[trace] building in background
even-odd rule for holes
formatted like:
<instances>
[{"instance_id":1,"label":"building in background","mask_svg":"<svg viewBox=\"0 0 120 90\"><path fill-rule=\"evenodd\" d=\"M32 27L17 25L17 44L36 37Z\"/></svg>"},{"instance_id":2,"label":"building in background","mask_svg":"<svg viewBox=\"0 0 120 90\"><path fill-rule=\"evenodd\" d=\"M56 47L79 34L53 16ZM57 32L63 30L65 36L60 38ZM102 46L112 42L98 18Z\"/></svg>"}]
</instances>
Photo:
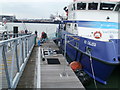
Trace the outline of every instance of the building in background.
<instances>
[{"instance_id":1,"label":"building in background","mask_svg":"<svg viewBox=\"0 0 120 90\"><path fill-rule=\"evenodd\" d=\"M11 22L16 20L16 16L14 15L0 15L0 22L2 22L3 18L6 18L7 22Z\"/></svg>"}]
</instances>

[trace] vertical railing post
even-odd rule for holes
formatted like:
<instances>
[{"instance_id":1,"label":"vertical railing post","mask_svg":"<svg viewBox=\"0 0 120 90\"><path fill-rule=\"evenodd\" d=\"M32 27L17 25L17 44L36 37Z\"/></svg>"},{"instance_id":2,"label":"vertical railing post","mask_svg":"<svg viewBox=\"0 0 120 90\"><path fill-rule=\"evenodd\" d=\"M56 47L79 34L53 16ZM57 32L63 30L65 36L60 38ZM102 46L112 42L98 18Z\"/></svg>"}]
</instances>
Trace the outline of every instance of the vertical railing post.
<instances>
[{"instance_id":1,"label":"vertical railing post","mask_svg":"<svg viewBox=\"0 0 120 90\"><path fill-rule=\"evenodd\" d=\"M17 45L18 40L16 40L15 43L15 49L16 59L17 71L19 72L20 71L19 64L18 54Z\"/></svg>"},{"instance_id":2,"label":"vertical railing post","mask_svg":"<svg viewBox=\"0 0 120 90\"><path fill-rule=\"evenodd\" d=\"M23 57L25 63L25 57L26 59L25 52L25 39L24 37L23 44Z\"/></svg>"},{"instance_id":3,"label":"vertical railing post","mask_svg":"<svg viewBox=\"0 0 120 90\"><path fill-rule=\"evenodd\" d=\"M16 87L20 78L22 74L26 64L28 60L32 49L33 49L34 41L34 36L32 35L28 36L25 36L18 38L11 39L7 41L4 41L0 42L1 48L1 50L0 48L2 54L1 55L1 59L3 62L5 70L5 74L7 82L4 84L8 84L6 85L9 86L4 88L9 88L9 89L13 88L17 88ZM9 65L8 65L7 61L9 58L13 57L12 58L12 61L11 60L10 58L11 63L12 62L11 64ZM11 44L9 49L7 50L7 48L9 45L10 44ZM20 49L20 54L19 52ZM18 42L19 40L19 44ZM9 53L8 51L9 50Z\"/></svg>"},{"instance_id":4,"label":"vertical railing post","mask_svg":"<svg viewBox=\"0 0 120 90\"><path fill-rule=\"evenodd\" d=\"M27 39L25 37L25 59L27 56Z\"/></svg>"},{"instance_id":5,"label":"vertical railing post","mask_svg":"<svg viewBox=\"0 0 120 90\"><path fill-rule=\"evenodd\" d=\"M6 77L8 86L8 88L11 88L10 78L9 74L8 69L6 58L5 49L5 45L3 45L2 56L4 65Z\"/></svg>"},{"instance_id":6,"label":"vertical railing post","mask_svg":"<svg viewBox=\"0 0 120 90\"><path fill-rule=\"evenodd\" d=\"M14 58L15 54L15 41L13 41L12 45L13 43L13 47L12 52L13 52L12 55L12 61L11 68L10 79L11 84L13 79L13 74L15 62L15 56Z\"/></svg>"},{"instance_id":7,"label":"vertical railing post","mask_svg":"<svg viewBox=\"0 0 120 90\"><path fill-rule=\"evenodd\" d=\"M20 47L21 51L22 63L24 63L24 56L23 52L24 54L23 49L23 39L21 39L21 43Z\"/></svg>"},{"instance_id":8,"label":"vertical railing post","mask_svg":"<svg viewBox=\"0 0 120 90\"><path fill-rule=\"evenodd\" d=\"M30 50L30 45L31 37L29 37L28 40L28 54Z\"/></svg>"},{"instance_id":9,"label":"vertical railing post","mask_svg":"<svg viewBox=\"0 0 120 90\"><path fill-rule=\"evenodd\" d=\"M27 37L27 56L29 52L29 37Z\"/></svg>"}]
</instances>

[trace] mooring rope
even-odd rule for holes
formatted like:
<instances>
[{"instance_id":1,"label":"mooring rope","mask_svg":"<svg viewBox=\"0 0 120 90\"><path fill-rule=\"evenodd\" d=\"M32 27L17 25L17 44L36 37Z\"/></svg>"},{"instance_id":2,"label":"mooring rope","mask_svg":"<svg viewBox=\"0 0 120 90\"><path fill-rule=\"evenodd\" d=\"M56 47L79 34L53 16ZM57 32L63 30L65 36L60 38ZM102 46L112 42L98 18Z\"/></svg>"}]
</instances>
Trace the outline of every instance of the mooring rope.
<instances>
[{"instance_id":1,"label":"mooring rope","mask_svg":"<svg viewBox=\"0 0 120 90\"><path fill-rule=\"evenodd\" d=\"M97 89L97 83L96 85L95 75L93 67L92 60L91 53L89 53L90 57L90 61L92 72L93 77L94 81L95 88Z\"/></svg>"}]
</instances>

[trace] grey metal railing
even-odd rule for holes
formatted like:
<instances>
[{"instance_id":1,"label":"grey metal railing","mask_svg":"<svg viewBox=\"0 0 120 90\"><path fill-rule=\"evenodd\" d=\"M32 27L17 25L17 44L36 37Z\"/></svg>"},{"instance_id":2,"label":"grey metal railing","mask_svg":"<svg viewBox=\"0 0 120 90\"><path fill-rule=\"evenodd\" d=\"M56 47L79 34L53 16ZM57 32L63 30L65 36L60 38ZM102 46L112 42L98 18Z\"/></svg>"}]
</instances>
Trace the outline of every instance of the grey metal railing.
<instances>
[{"instance_id":1,"label":"grey metal railing","mask_svg":"<svg viewBox=\"0 0 120 90\"><path fill-rule=\"evenodd\" d=\"M14 38L8 40L0 41L0 89L5 88L16 88L17 85L20 78L25 67L29 57L33 48L35 43L34 44L35 40L35 35L31 35L33 34L29 35L25 35L20 37Z\"/></svg>"},{"instance_id":2,"label":"grey metal railing","mask_svg":"<svg viewBox=\"0 0 120 90\"><path fill-rule=\"evenodd\" d=\"M32 33L26 33L28 34L23 33L19 34L21 33L16 34L18 33L9 33L5 34L0 34L0 41L3 40L5 40L17 37L26 35L30 35Z\"/></svg>"}]
</instances>

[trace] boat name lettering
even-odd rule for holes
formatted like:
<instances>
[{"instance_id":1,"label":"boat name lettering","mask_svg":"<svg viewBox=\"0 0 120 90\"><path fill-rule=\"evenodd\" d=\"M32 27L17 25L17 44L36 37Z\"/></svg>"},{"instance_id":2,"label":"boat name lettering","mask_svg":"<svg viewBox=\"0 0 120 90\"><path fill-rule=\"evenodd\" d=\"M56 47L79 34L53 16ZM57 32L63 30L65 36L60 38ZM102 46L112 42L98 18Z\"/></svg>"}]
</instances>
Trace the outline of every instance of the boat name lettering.
<instances>
[{"instance_id":1,"label":"boat name lettering","mask_svg":"<svg viewBox=\"0 0 120 90\"><path fill-rule=\"evenodd\" d=\"M85 44L96 47L96 43L94 42L89 41L85 40L84 39L84 44Z\"/></svg>"}]
</instances>

